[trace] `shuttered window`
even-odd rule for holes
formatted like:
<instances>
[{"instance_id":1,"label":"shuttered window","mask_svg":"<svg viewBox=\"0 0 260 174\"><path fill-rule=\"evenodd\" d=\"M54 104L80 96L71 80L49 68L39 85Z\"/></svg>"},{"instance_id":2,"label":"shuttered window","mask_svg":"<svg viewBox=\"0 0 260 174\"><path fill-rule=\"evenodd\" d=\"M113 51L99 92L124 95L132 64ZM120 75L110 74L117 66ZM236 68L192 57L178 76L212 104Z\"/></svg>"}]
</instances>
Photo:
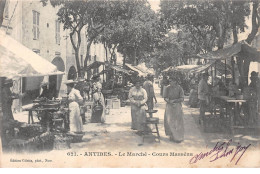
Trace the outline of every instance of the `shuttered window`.
<instances>
[{"instance_id":1,"label":"shuttered window","mask_svg":"<svg viewBox=\"0 0 260 174\"><path fill-rule=\"evenodd\" d=\"M55 29L56 27L55 31L56 29L55 33L55 36L56 44L60 45L60 23L57 19L55 22L55 27L56 25Z\"/></svg>"},{"instance_id":2,"label":"shuttered window","mask_svg":"<svg viewBox=\"0 0 260 174\"><path fill-rule=\"evenodd\" d=\"M38 40L39 38L40 31L39 30L39 19L40 13L36 11L33 11L33 38L34 40Z\"/></svg>"}]
</instances>

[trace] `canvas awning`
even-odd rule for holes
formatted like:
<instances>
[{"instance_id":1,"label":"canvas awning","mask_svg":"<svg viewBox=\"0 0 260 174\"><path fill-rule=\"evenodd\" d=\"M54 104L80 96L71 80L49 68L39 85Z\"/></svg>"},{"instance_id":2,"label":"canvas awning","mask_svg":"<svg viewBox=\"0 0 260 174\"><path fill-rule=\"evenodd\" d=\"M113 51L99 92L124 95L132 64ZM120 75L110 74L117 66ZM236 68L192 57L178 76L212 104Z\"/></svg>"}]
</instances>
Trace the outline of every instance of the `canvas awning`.
<instances>
[{"instance_id":1,"label":"canvas awning","mask_svg":"<svg viewBox=\"0 0 260 174\"><path fill-rule=\"evenodd\" d=\"M93 63L86 67L86 71L87 70L98 68L102 65L105 65L105 62L98 61L94 61Z\"/></svg>"},{"instance_id":2,"label":"canvas awning","mask_svg":"<svg viewBox=\"0 0 260 174\"><path fill-rule=\"evenodd\" d=\"M6 77L10 78L22 76L24 77L37 76L53 75L60 74L64 74L64 73L57 70L57 67L31 50L20 43L11 37L5 34L5 32L1 31L0 32L0 39L1 37L0 44L0 77Z\"/></svg>"},{"instance_id":3,"label":"canvas awning","mask_svg":"<svg viewBox=\"0 0 260 174\"><path fill-rule=\"evenodd\" d=\"M128 68L138 73L139 76L145 76L148 74L140 70L134 66L129 64L125 64Z\"/></svg>"},{"instance_id":4,"label":"canvas awning","mask_svg":"<svg viewBox=\"0 0 260 174\"><path fill-rule=\"evenodd\" d=\"M202 65L200 65L196 68L190 71L190 73L199 73L208 69L215 63L215 61L213 62Z\"/></svg>"},{"instance_id":5,"label":"canvas awning","mask_svg":"<svg viewBox=\"0 0 260 174\"><path fill-rule=\"evenodd\" d=\"M150 69L146 67L145 63L140 63L142 64L139 64L135 67L138 69L143 72L144 72L154 75L155 74L153 69Z\"/></svg>"},{"instance_id":6,"label":"canvas awning","mask_svg":"<svg viewBox=\"0 0 260 174\"><path fill-rule=\"evenodd\" d=\"M164 70L162 71L164 72L175 71L188 72L192 70L200 67L201 66L203 65L183 65L175 67L171 66Z\"/></svg>"},{"instance_id":7,"label":"canvas awning","mask_svg":"<svg viewBox=\"0 0 260 174\"><path fill-rule=\"evenodd\" d=\"M113 69L119 72L125 73L126 74L130 74L130 72L122 67L118 65L114 65L110 64L109 66L108 64L108 67Z\"/></svg>"},{"instance_id":8,"label":"canvas awning","mask_svg":"<svg viewBox=\"0 0 260 174\"><path fill-rule=\"evenodd\" d=\"M260 52L258 51L254 48L249 45L244 41L241 41L237 43L230 46L225 47L225 48L220 50L214 51L204 54L199 54L193 57L194 58L206 59L211 60L223 60L231 57L237 55L246 56L246 57L251 59L251 61L256 62L260 62Z\"/></svg>"},{"instance_id":9,"label":"canvas awning","mask_svg":"<svg viewBox=\"0 0 260 174\"><path fill-rule=\"evenodd\" d=\"M172 66L171 66L167 68L162 71L163 72L165 72L172 71L174 67Z\"/></svg>"},{"instance_id":10,"label":"canvas awning","mask_svg":"<svg viewBox=\"0 0 260 174\"><path fill-rule=\"evenodd\" d=\"M202 65L197 65L199 66L195 68L188 72L193 73L200 73L200 72L208 70L211 67L213 67L222 74L224 74L226 72L227 74L231 74L231 70L232 71L230 66L226 64L226 65L222 62L219 60L217 61L212 61L206 64Z\"/></svg>"}]
</instances>

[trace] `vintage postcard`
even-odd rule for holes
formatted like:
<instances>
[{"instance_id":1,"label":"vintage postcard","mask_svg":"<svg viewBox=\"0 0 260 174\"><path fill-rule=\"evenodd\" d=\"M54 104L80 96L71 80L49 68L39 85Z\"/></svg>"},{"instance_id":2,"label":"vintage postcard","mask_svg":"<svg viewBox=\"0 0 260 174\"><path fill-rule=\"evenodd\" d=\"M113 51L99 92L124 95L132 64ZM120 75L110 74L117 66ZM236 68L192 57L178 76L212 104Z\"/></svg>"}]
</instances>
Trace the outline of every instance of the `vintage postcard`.
<instances>
[{"instance_id":1,"label":"vintage postcard","mask_svg":"<svg viewBox=\"0 0 260 174\"><path fill-rule=\"evenodd\" d=\"M0 168L145 168L260 168L260 163L260 35L260 0L234 0L97 0L0 0L0 132Z\"/></svg>"}]
</instances>

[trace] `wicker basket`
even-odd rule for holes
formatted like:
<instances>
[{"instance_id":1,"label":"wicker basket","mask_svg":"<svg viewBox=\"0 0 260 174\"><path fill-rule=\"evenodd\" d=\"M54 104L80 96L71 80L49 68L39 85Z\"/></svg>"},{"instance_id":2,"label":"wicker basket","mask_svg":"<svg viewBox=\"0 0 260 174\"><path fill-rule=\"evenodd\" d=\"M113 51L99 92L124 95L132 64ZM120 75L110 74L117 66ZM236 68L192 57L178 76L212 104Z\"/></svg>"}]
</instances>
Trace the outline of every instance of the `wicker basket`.
<instances>
[{"instance_id":1,"label":"wicker basket","mask_svg":"<svg viewBox=\"0 0 260 174\"><path fill-rule=\"evenodd\" d=\"M84 135L83 133L70 133L66 134L71 138L72 138L72 143L74 143L81 142Z\"/></svg>"}]
</instances>

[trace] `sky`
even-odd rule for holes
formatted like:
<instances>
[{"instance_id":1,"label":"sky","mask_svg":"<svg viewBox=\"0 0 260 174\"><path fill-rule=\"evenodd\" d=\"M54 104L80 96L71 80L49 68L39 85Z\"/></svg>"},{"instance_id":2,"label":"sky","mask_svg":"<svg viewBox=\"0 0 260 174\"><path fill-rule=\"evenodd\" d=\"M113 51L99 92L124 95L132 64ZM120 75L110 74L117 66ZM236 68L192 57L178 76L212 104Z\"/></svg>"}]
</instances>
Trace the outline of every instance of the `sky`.
<instances>
[{"instance_id":1,"label":"sky","mask_svg":"<svg viewBox=\"0 0 260 174\"><path fill-rule=\"evenodd\" d=\"M156 12L160 9L159 4L160 4L160 0L148 0L149 4L150 2L151 8L152 9Z\"/></svg>"}]
</instances>

